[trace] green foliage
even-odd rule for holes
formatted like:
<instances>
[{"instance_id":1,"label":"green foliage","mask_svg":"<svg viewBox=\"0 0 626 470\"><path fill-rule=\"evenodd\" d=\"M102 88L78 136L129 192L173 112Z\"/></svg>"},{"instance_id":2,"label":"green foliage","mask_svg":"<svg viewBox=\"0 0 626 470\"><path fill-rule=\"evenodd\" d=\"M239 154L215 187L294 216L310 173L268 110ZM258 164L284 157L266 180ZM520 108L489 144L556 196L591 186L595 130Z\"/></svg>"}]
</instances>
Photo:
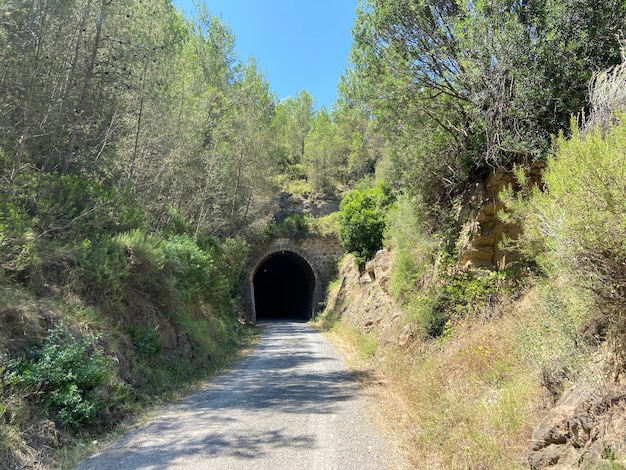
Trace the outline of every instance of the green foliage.
<instances>
[{"instance_id":1,"label":"green foliage","mask_svg":"<svg viewBox=\"0 0 626 470\"><path fill-rule=\"evenodd\" d=\"M203 298L205 298L213 282L218 274L216 268L214 260L204 251L187 235L178 235L169 238L164 244L163 248L166 261L170 266L175 277L175 287L180 297L183 302L196 302Z\"/></svg>"},{"instance_id":2,"label":"green foliage","mask_svg":"<svg viewBox=\"0 0 626 470\"><path fill-rule=\"evenodd\" d=\"M409 296L407 302L410 315L423 329L429 337L440 337L450 330L460 321L472 314L490 317L490 309L496 301L512 291L512 286L504 272L488 272L484 273L466 272L447 274L442 275L437 283L431 286L423 292L416 292Z\"/></svg>"},{"instance_id":3,"label":"green foliage","mask_svg":"<svg viewBox=\"0 0 626 470\"><path fill-rule=\"evenodd\" d=\"M130 327L129 332L132 342L133 347L137 355L140 359L144 359L154 357L160 352L162 346L159 338L158 327L148 326L136 326L134 325Z\"/></svg>"},{"instance_id":4,"label":"green foliage","mask_svg":"<svg viewBox=\"0 0 626 470\"><path fill-rule=\"evenodd\" d=\"M338 227L340 215L338 211L321 217L314 217L308 214L293 213L286 216L279 222L272 222L265 228L264 233L267 238L287 237L296 238L305 237L311 235L323 237L334 236L338 236Z\"/></svg>"},{"instance_id":5,"label":"green foliage","mask_svg":"<svg viewBox=\"0 0 626 470\"><path fill-rule=\"evenodd\" d=\"M299 173L303 174L304 170L301 164L303 158L305 147L305 140L311 128L313 117L313 97L303 90L298 93L295 98L288 97L277 104L272 121L272 128L275 136L276 148L279 163L281 167L295 174ZM292 169L301 168L299 172Z\"/></svg>"},{"instance_id":6,"label":"green foliage","mask_svg":"<svg viewBox=\"0 0 626 470\"><path fill-rule=\"evenodd\" d=\"M306 236L310 231L311 220L308 216L298 213L294 213L288 215L278 222L272 222L268 224L264 231L267 238L288 237L292 237L297 238Z\"/></svg>"},{"instance_id":7,"label":"green foliage","mask_svg":"<svg viewBox=\"0 0 626 470\"><path fill-rule=\"evenodd\" d=\"M95 424L106 418L106 411L114 402L105 390L113 391L117 386L117 393L123 393L123 387L116 381L113 365L113 360L97 348L97 337L91 334L86 334L81 337L74 336L64 325L58 325L50 331L43 344L30 352L28 356L11 362L4 377L15 387L29 391L31 399L41 404L46 411L56 420L66 426L75 428L87 424Z\"/></svg>"},{"instance_id":8,"label":"green foliage","mask_svg":"<svg viewBox=\"0 0 626 470\"><path fill-rule=\"evenodd\" d=\"M607 316L619 343L626 344L623 334L626 318L623 313L626 302L626 245L623 235L626 225L626 200L624 192L626 185L626 156L622 150L626 145L626 122L624 114L616 115L616 125L603 134L597 127L582 135L572 123L572 139L566 140L562 135L557 142L557 154L549 159L547 169L544 175L545 191L535 187L527 196L511 203L511 209L523 222L525 229L523 242L528 254L535 257L543 271L551 277L563 277L577 286L587 289L594 294L600 310Z\"/></svg>"},{"instance_id":9,"label":"green foliage","mask_svg":"<svg viewBox=\"0 0 626 470\"><path fill-rule=\"evenodd\" d=\"M502 271L498 272L489 272L485 273L463 272L444 277L444 284L438 291L438 299L434 310L438 312L447 323L461 319L471 313L477 313L489 306L496 300L507 294L512 290L507 281L506 273Z\"/></svg>"},{"instance_id":10,"label":"green foliage","mask_svg":"<svg viewBox=\"0 0 626 470\"><path fill-rule=\"evenodd\" d=\"M359 3L353 34L352 66L341 83L342 105L349 110L359 110L370 117L389 144L395 182L425 202L435 223L440 222L454 195L463 190L468 179L476 179L494 166L512 167L515 163L528 162L543 158L551 143L551 136L567 128L570 116L587 107L587 86L593 70L603 69L620 62L620 36L625 24L626 3L622 0L612 0L608 2L560 0L549 2L471 1L443 2L436 0L413 2L401 0L367 0Z\"/></svg>"},{"instance_id":11,"label":"green foliage","mask_svg":"<svg viewBox=\"0 0 626 470\"><path fill-rule=\"evenodd\" d=\"M0 191L0 273L14 277L34 266L38 265L41 261L36 251L33 228L36 221L19 205L9 200L9 196L4 191Z\"/></svg>"},{"instance_id":12,"label":"green foliage","mask_svg":"<svg viewBox=\"0 0 626 470\"><path fill-rule=\"evenodd\" d=\"M241 280L245 273L245 268L250 247L244 238L238 237L225 239L221 245L221 269L222 273L229 282L231 295L235 295Z\"/></svg>"},{"instance_id":13,"label":"green foliage","mask_svg":"<svg viewBox=\"0 0 626 470\"><path fill-rule=\"evenodd\" d=\"M77 288L85 297L98 304L119 302L123 298L124 280L128 275L130 267L125 248L115 240L107 236L103 236L94 240L84 239L77 248L79 252Z\"/></svg>"},{"instance_id":14,"label":"green foliage","mask_svg":"<svg viewBox=\"0 0 626 470\"><path fill-rule=\"evenodd\" d=\"M437 254L437 245L434 239L425 232L426 223L421 212L424 204L419 204L416 198L405 195L399 196L393 209L389 214L389 220L385 236L394 251L394 256L391 279L391 292L397 299L412 293L416 290L426 287L428 283L428 278L435 276L434 267Z\"/></svg>"},{"instance_id":15,"label":"green foliage","mask_svg":"<svg viewBox=\"0 0 626 470\"><path fill-rule=\"evenodd\" d=\"M338 237L339 228L340 212L332 212L330 214L310 220L311 231L318 236L323 237Z\"/></svg>"},{"instance_id":16,"label":"green foliage","mask_svg":"<svg viewBox=\"0 0 626 470\"><path fill-rule=\"evenodd\" d=\"M164 266L165 256L163 249L163 242L161 238L157 236L149 234L142 230L137 229L132 231L119 234L112 239L125 249L126 255L129 260L130 267L136 271L139 269L146 272L161 270Z\"/></svg>"},{"instance_id":17,"label":"green foliage","mask_svg":"<svg viewBox=\"0 0 626 470\"><path fill-rule=\"evenodd\" d=\"M131 197L110 186L97 181L82 177L52 173L30 173L23 170L13 183L14 192L13 200L25 209L36 222L35 228L39 235L60 239L100 236L104 234L111 234L143 227L143 214Z\"/></svg>"},{"instance_id":18,"label":"green foliage","mask_svg":"<svg viewBox=\"0 0 626 470\"><path fill-rule=\"evenodd\" d=\"M240 237L228 238L221 242L213 237L199 237L196 242L201 249L206 253L213 264L213 272L211 281L205 290L205 299L209 301L212 306L226 311L231 312L238 297L238 292L246 264L249 247L245 239Z\"/></svg>"},{"instance_id":19,"label":"green foliage","mask_svg":"<svg viewBox=\"0 0 626 470\"><path fill-rule=\"evenodd\" d=\"M386 214L393 201L390 188L386 183L380 183L372 188L363 190L355 189L347 193L340 205L339 236L341 243L347 251L354 254L357 263L361 270L367 261L372 258L377 251L382 248L384 231L386 224Z\"/></svg>"},{"instance_id":20,"label":"green foliage","mask_svg":"<svg viewBox=\"0 0 626 470\"><path fill-rule=\"evenodd\" d=\"M310 131L305 141L303 160L306 169L308 181L312 186L314 192L320 194L333 195L338 182L345 181L344 171L346 160L346 156L342 144L341 137L338 133L338 128L335 124L330 113L323 108L315 114Z\"/></svg>"}]
</instances>

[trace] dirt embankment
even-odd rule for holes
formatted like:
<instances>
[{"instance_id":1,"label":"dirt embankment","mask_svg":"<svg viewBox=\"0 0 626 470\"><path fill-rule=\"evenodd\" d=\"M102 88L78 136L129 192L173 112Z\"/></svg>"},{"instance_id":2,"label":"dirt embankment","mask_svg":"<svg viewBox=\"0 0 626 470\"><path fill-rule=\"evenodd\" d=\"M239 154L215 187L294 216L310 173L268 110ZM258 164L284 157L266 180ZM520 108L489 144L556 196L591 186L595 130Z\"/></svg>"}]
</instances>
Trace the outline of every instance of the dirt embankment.
<instances>
[{"instance_id":1,"label":"dirt embankment","mask_svg":"<svg viewBox=\"0 0 626 470\"><path fill-rule=\"evenodd\" d=\"M464 319L442 338L427 338L411 318L408 307L393 300L389 287L393 254L386 249L379 252L361 274L349 257L341 266L337 282L328 299L325 318L374 339L376 345L367 362L366 381L377 395L374 406L388 430L397 436L409 459L418 468L426 462L433 468L615 468L626 464L626 381L623 375L614 373L614 360L606 345L569 351L578 366L577 372L568 371L562 359L564 347L555 333L550 314L541 311L541 294L535 286L496 302L487 316Z\"/></svg>"}]
</instances>

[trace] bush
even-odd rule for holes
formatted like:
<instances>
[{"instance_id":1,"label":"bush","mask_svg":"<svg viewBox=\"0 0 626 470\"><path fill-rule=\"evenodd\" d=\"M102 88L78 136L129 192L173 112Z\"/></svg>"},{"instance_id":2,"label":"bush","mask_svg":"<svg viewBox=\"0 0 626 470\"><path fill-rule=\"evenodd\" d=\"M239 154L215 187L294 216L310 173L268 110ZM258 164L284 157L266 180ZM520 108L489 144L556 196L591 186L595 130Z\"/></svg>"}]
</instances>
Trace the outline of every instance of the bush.
<instances>
[{"instance_id":1,"label":"bush","mask_svg":"<svg viewBox=\"0 0 626 470\"><path fill-rule=\"evenodd\" d=\"M137 229L132 231L119 234L112 239L124 248L132 266L136 268L140 266L142 271L155 271L163 269L165 258L162 241L159 237L149 234L142 230Z\"/></svg>"},{"instance_id":2,"label":"bush","mask_svg":"<svg viewBox=\"0 0 626 470\"><path fill-rule=\"evenodd\" d=\"M86 424L95 424L105 418L104 411L114 403L109 394L104 392L104 386L108 384L109 388L117 387L117 391L124 390L119 381L115 379L113 360L97 348L97 337L91 334L76 337L62 324L52 329L41 346L33 350L26 357L10 362L7 373L9 382L31 393L30 398L38 403L57 421L66 426L76 428Z\"/></svg>"},{"instance_id":3,"label":"bush","mask_svg":"<svg viewBox=\"0 0 626 470\"><path fill-rule=\"evenodd\" d=\"M312 219L309 222L311 231L320 237L338 237L338 232L340 213L338 212L333 212L327 215Z\"/></svg>"},{"instance_id":4,"label":"bush","mask_svg":"<svg viewBox=\"0 0 626 470\"><path fill-rule=\"evenodd\" d=\"M422 205L416 199L403 194L398 199L393 209L390 213L386 235L387 240L394 252L394 256L391 277L391 290L393 295L397 299L410 294L417 289L424 288L428 283L428 279L435 277L434 267L437 254L437 245L434 239L427 234L424 228L425 224L421 217Z\"/></svg>"},{"instance_id":5,"label":"bush","mask_svg":"<svg viewBox=\"0 0 626 470\"><path fill-rule=\"evenodd\" d=\"M126 288L131 288L148 296L161 307L165 308L173 302L171 283L167 273L164 269L165 263L165 256L162 239L156 235L149 234L142 230L135 230L117 235L112 240L123 249L127 264L127 275L123 278Z\"/></svg>"},{"instance_id":6,"label":"bush","mask_svg":"<svg viewBox=\"0 0 626 470\"><path fill-rule=\"evenodd\" d=\"M177 235L168 239L163 246L166 261L170 266L175 277L175 287L180 297L183 302L195 302L206 297L212 282L218 281L218 273L214 263L208 253L204 251L187 235Z\"/></svg>"},{"instance_id":7,"label":"bush","mask_svg":"<svg viewBox=\"0 0 626 470\"><path fill-rule=\"evenodd\" d=\"M239 288L246 265L249 249L248 243L242 238L236 237L227 239L221 244L222 262L223 265L221 269L230 284L230 292L231 296L235 297L236 292Z\"/></svg>"},{"instance_id":8,"label":"bush","mask_svg":"<svg viewBox=\"0 0 626 470\"><path fill-rule=\"evenodd\" d=\"M383 246L383 236L386 224L386 213L393 201L389 185L385 183L380 183L376 186L368 189L355 189L347 193L340 205L339 236L341 243L347 251L353 254L360 269L364 268L365 263Z\"/></svg>"},{"instance_id":9,"label":"bush","mask_svg":"<svg viewBox=\"0 0 626 470\"><path fill-rule=\"evenodd\" d=\"M70 239L85 237L92 238L143 227L143 213L138 207L132 197L119 191L115 188L97 181L85 179L81 177L51 173L35 173L21 172L13 184L13 202L25 208L29 215L36 220L36 230L39 235L45 235L51 238Z\"/></svg>"},{"instance_id":10,"label":"bush","mask_svg":"<svg viewBox=\"0 0 626 470\"><path fill-rule=\"evenodd\" d=\"M624 235L626 228L626 152L626 115L620 114L615 117L615 125L603 135L599 128L582 135L573 123L572 139L559 138L557 144L558 152L549 159L544 177L546 192L535 187L525 200L521 198L514 202L509 198L510 206L515 214L524 220L525 231L523 242L528 254L536 258L541 269L551 277L561 276L569 282L592 292L599 310L606 315L622 350L626 352L626 338L623 333L626 326L626 241Z\"/></svg>"},{"instance_id":11,"label":"bush","mask_svg":"<svg viewBox=\"0 0 626 470\"><path fill-rule=\"evenodd\" d=\"M306 236L310 231L311 222L310 217L297 213L286 215L282 220L275 222L268 224L264 231L266 238L271 239L279 237L288 237L297 238Z\"/></svg>"},{"instance_id":12,"label":"bush","mask_svg":"<svg viewBox=\"0 0 626 470\"><path fill-rule=\"evenodd\" d=\"M119 302L123 296L124 279L129 275L129 263L124 246L108 236L104 236L93 240L85 239L79 244L78 277L78 290L91 301L98 304Z\"/></svg>"},{"instance_id":13,"label":"bush","mask_svg":"<svg viewBox=\"0 0 626 470\"><path fill-rule=\"evenodd\" d=\"M36 221L26 213L23 207L11 201L6 193L0 191L0 274L6 274L13 278L33 266L39 265L41 261L38 255L34 241L35 237L33 230Z\"/></svg>"},{"instance_id":14,"label":"bush","mask_svg":"<svg viewBox=\"0 0 626 470\"><path fill-rule=\"evenodd\" d=\"M216 237L202 237L196 242L199 246L207 255L212 262L213 268L212 279L207 289L205 289L205 298L210 299L213 306L228 309L234 306L246 264L249 247L245 239L240 237L230 238L220 242Z\"/></svg>"}]
</instances>

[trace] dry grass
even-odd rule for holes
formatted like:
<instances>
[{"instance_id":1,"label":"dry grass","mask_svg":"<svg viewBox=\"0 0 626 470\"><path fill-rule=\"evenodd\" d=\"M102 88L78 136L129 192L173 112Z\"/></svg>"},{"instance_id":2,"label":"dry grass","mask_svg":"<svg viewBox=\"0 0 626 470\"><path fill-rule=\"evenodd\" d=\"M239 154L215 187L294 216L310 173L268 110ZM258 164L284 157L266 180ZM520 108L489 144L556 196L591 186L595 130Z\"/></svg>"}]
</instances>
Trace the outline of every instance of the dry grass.
<instances>
[{"instance_id":1,"label":"dry grass","mask_svg":"<svg viewBox=\"0 0 626 470\"><path fill-rule=\"evenodd\" d=\"M406 423L399 430L406 438L412 464L417 468L524 468L524 456L535 422L529 422L528 417L536 415L535 402L540 390L532 374L514 361L510 331L507 325L497 323L464 328L462 333L447 340L444 345L430 344L418 355L407 355L400 351L389 355L382 365L387 374L390 392L399 394L404 407L400 421L395 415L397 410L388 410L390 421Z\"/></svg>"},{"instance_id":2,"label":"dry grass","mask_svg":"<svg viewBox=\"0 0 626 470\"><path fill-rule=\"evenodd\" d=\"M592 106L591 114L585 123L585 129L592 129L598 125L605 130L612 125L611 121L615 116L615 112L622 112L626 111L626 91L624 84L626 81L626 60L620 64L605 71L594 74L594 76L589 86L590 101Z\"/></svg>"},{"instance_id":3,"label":"dry grass","mask_svg":"<svg viewBox=\"0 0 626 470\"><path fill-rule=\"evenodd\" d=\"M379 343L373 335L361 333L358 329L351 325L347 325L342 322L337 322L326 334L332 342L338 346L343 353L349 367L353 370L361 372L368 372L372 364L372 359L374 356Z\"/></svg>"},{"instance_id":4,"label":"dry grass","mask_svg":"<svg viewBox=\"0 0 626 470\"><path fill-rule=\"evenodd\" d=\"M445 340L417 340L404 348L379 346L374 354L366 354L360 334L349 327L336 325L329 337L346 353L353 368L369 372L362 375L367 392L372 398L373 411L381 423L399 443L408 461L406 468L443 469L476 469L527 468L526 455L533 431L552 402L541 382L542 367L546 367L555 354L560 354L563 361L574 360L566 354L571 345L566 326L547 321L552 313L543 308L545 297L538 289L533 289L498 313L490 323L477 318L459 325ZM579 363L560 363L574 371Z\"/></svg>"}]
</instances>

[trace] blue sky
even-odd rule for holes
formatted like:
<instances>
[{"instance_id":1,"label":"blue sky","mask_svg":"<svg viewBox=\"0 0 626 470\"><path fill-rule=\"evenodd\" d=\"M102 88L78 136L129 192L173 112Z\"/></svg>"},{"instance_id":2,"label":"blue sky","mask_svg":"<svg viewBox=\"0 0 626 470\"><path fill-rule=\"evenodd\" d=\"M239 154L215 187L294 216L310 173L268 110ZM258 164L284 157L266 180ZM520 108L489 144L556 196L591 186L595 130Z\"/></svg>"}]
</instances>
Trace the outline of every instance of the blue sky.
<instances>
[{"instance_id":1,"label":"blue sky","mask_svg":"<svg viewBox=\"0 0 626 470\"><path fill-rule=\"evenodd\" d=\"M337 86L340 76L346 68L351 44L351 29L354 22L357 0L204 0L211 13L218 16L231 27L236 39L236 49L240 60L244 62L251 56L255 57L259 68L269 80L271 90L281 99L295 95L304 88L314 98L316 107L326 106L329 111L336 98ZM173 0L174 4L188 15L194 15L193 0Z\"/></svg>"}]
</instances>

